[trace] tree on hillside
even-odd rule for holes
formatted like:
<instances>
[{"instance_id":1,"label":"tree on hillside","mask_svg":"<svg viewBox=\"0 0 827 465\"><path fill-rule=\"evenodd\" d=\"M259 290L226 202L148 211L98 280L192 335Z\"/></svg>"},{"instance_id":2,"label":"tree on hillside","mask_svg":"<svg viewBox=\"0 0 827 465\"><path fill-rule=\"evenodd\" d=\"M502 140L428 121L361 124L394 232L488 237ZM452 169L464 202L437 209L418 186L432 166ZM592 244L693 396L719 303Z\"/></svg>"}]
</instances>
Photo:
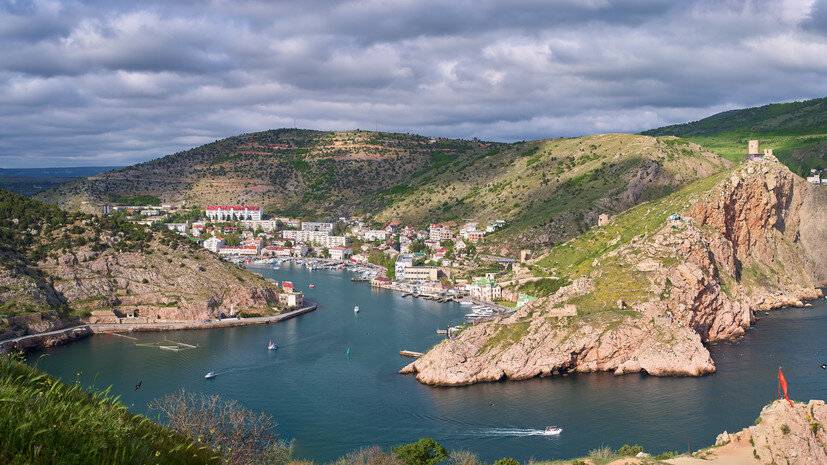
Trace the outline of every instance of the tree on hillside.
<instances>
[{"instance_id":1,"label":"tree on hillside","mask_svg":"<svg viewBox=\"0 0 827 465\"><path fill-rule=\"evenodd\" d=\"M181 433L195 441L211 445L230 465L253 464L265 464L279 465L289 463L292 453L292 444L279 439L274 420L263 412L258 414L245 408L235 400L222 398L218 395L210 395L189 393L183 390L156 399L149 403L150 410L157 411L167 419L170 428Z\"/></svg>"},{"instance_id":2,"label":"tree on hillside","mask_svg":"<svg viewBox=\"0 0 827 465\"><path fill-rule=\"evenodd\" d=\"M423 438L414 443L391 448L392 452L407 465L434 465L443 461L449 458L447 450L431 438Z\"/></svg>"}]
</instances>

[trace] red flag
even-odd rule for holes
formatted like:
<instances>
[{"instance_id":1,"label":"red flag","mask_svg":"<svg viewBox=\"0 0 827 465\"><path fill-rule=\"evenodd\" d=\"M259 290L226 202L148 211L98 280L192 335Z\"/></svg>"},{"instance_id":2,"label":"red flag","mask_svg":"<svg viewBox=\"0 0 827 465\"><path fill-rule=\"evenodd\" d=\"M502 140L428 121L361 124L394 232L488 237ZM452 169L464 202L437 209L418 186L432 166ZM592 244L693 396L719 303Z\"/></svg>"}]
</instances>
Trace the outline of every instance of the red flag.
<instances>
[{"instance_id":1,"label":"red flag","mask_svg":"<svg viewBox=\"0 0 827 465\"><path fill-rule=\"evenodd\" d=\"M789 402L791 407L793 407L793 403L790 400L787 394L787 383L785 378L781 370L781 367L779 367L778 377L780 386L782 388L785 399Z\"/></svg>"}]
</instances>

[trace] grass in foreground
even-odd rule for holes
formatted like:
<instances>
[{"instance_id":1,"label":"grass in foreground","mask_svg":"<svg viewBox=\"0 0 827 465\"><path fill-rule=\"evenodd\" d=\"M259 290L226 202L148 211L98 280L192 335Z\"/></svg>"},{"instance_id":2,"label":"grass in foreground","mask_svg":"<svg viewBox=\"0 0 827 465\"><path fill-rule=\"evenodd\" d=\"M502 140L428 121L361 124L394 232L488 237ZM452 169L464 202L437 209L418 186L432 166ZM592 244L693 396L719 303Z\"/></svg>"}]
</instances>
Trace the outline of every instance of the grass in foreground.
<instances>
[{"instance_id":1,"label":"grass in foreground","mask_svg":"<svg viewBox=\"0 0 827 465\"><path fill-rule=\"evenodd\" d=\"M109 395L107 391L89 394L76 385L66 385L10 357L0 357L0 464L87 464L108 463L131 464L204 464L221 463L215 452L157 424L142 416L130 413L116 398Z\"/></svg>"}]
</instances>

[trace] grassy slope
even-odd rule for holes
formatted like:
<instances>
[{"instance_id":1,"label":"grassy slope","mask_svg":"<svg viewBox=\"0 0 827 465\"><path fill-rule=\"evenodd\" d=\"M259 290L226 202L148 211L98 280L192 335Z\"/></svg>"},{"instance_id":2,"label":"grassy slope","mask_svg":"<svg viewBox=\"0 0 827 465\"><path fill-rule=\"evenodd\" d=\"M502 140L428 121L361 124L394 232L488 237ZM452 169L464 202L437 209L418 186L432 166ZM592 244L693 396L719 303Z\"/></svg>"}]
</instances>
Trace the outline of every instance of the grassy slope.
<instances>
[{"instance_id":1,"label":"grassy slope","mask_svg":"<svg viewBox=\"0 0 827 465\"><path fill-rule=\"evenodd\" d=\"M772 148L774 155L794 172L801 175L808 173L810 168L827 168L824 158L827 150L827 97L805 101L770 105L725 112L694 122L663 127L643 132L642 134L657 136L673 135L687 139L733 161L740 161L745 153L748 140L757 138L767 148Z\"/></svg>"},{"instance_id":2,"label":"grassy slope","mask_svg":"<svg viewBox=\"0 0 827 465\"><path fill-rule=\"evenodd\" d=\"M280 129L231 137L183 152L67 184L41 194L36 198L71 209L91 211L95 202L117 202L136 195L154 195L165 201L187 200L188 204L203 207L209 204L262 204L267 212L298 216L329 215L354 213L353 205L364 196L377 190L390 188L411 175L439 167L445 160L470 156L493 145L471 141L440 139L431 144L427 137L409 134L356 131L329 132L289 129Z\"/></svg>"},{"instance_id":3,"label":"grassy slope","mask_svg":"<svg viewBox=\"0 0 827 465\"><path fill-rule=\"evenodd\" d=\"M7 357L0 357L0 463L9 464L50 463L73 464L118 463L125 464L192 464L221 463L212 450L198 445L177 434L158 425L141 416L129 413L124 406L105 392L88 394L77 386L69 386Z\"/></svg>"},{"instance_id":4,"label":"grassy slope","mask_svg":"<svg viewBox=\"0 0 827 465\"><path fill-rule=\"evenodd\" d=\"M608 134L581 138L544 140L513 144L482 153L473 158L455 159L438 170L431 170L392 190L377 193L363 205L368 210L379 211L379 217L401 217L411 222L423 224L429 221L487 221L502 218L510 222L506 229L487 238L498 244L543 245L558 243L570 238L594 225L600 213L615 214L639 202L659 198L692 181L708 176L725 168L726 162L682 140L671 138L655 138L623 134ZM637 175L644 174L653 167L657 169L656 181L643 187L638 195L631 202L619 199Z\"/></svg>"},{"instance_id":5,"label":"grassy slope","mask_svg":"<svg viewBox=\"0 0 827 465\"><path fill-rule=\"evenodd\" d=\"M595 291L574 298L571 302L577 305L579 313L585 314L619 310L615 302L622 298L627 304L646 300L650 285L645 272L630 269L622 264L623 256L611 253L632 242L643 243L653 234L662 229L670 215L681 212L705 195L727 176L728 170L698 181L663 199L644 203L619 215L608 225L596 227L570 241L555 248L538 262L539 266L545 267L557 275L571 280L590 275L594 277ZM598 275L593 274L595 270L601 270ZM664 261L669 261L669 257L664 257Z\"/></svg>"}]
</instances>

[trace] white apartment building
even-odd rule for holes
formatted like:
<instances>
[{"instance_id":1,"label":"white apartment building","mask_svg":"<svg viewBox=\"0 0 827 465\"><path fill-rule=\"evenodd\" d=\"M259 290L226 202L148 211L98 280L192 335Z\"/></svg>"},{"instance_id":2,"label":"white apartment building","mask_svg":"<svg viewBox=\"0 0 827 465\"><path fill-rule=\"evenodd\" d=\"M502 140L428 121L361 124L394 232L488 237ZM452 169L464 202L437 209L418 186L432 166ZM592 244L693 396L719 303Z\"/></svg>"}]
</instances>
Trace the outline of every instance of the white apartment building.
<instances>
[{"instance_id":1,"label":"white apartment building","mask_svg":"<svg viewBox=\"0 0 827 465\"><path fill-rule=\"evenodd\" d=\"M260 228L264 231L273 231L277 230L279 225L279 221L275 219L269 220L245 220L241 221L241 227L244 229L252 230L254 231Z\"/></svg>"},{"instance_id":2,"label":"white apartment building","mask_svg":"<svg viewBox=\"0 0 827 465\"><path fill-rule=\"evenodd\" d=\"M364 233L364 240L368 242L377 241L375 240L383 241L387 239L388 233L384 230L369 230Z\"/></svg>"},{"instance_id":3,"label":"white apartment building","mask_svg":"<svg viewBox=\"0 0 827 465\"><path fill-rule=\"evenodd\" d=\"M261 206L207 206L205 211L208 218L212 221L219 221L252 220L258 221L262 219L263 209Z\"/></svg>"},{"instance_id":4,"label":"white apartment building","mask_svg":"<svg viewBox=\"0 0 827 465\"><path fill-rule=\"evenodd\" d=\"M345 236L331 236L329 232L298 230L284 230L282 233L282 237L296 242L311 243L324 247L332 247L345 246L347 241Z\"/></svg>"},{"instance_id":5,"label":"white apartment building","mask_svg":"<svg viewBox=\"0 0 827 465\"><path fill-rule=\"evenodd\" d=\"M429 231L429 239L434 241L451 240L453 239L453 234L449 227L444 226L436 224L438 225L431 225Z\"/></svg>"},{"instance_id":6,"label":"white apartment building","mask_svg":"<svg viewBox=\"0 0 827 465\"><path fill-rule=\"evenodd\" d=\"M186 234L188 231L189 227L187 223L167 223L166 226L167 228L180 234Z\"/></svg>"},{"instance_id":7,"label":"white apartment building","mask_svg":"<svg viewBox=\"0 0 827 465\"><path fill-rule=\"evenodd\" d=\"M401 254L397 256L395 264L395 275L397 280L405 280L405 269L409 267L413 266L414 256L411 254Z\"/></svg>"},{"instance_id":8,"label":"white apartment building","mask_svg":"<svg viewBox=\"0 0 827 465\"><path fill-rule=\"evenodd\" d=\"M331 258L338 260L344 260L352 254L352 250L350 248L342 247L333 247L328 249Z\"/></svg>"},{"instance_id":9,"label":"white apartment building","mask_svg":"<svg viewBox=\"0 0 827 465\"><path fill-rule=\"evenodd\" d=\"M405 280L412 281L436 281L438 276L438 268L434 266L410 266L405 268L403 272Z\"/></svg>"},{"instance_id":10,"label":"white apartment building","mask_svg":"<svg viewBox=\"0 0 827 465\"><path fill-rule=\"evenodd\" d=\"M314 231L327 232L332 235L334 228L334 223L309 222L303 222L301 226L301 231Z\"/></svg>"},{"instance_id":11,"label":"white apartment building","mask_svg":"<svg viewBox=\"0 0 827 465\"><path fill-rule=\"evenodd\" d=\"M255 256L259 255L260 249L255 246L224 246L220 248L218 253L221 255L249 256Z\"/></svg>"},{"instance_id":12,"label":"white apartment building","mask_svg":"<svg viewBox=\"0 0 827 465\"><path fill-rule=\"evenodd\" d=\"M220 248L224 246L225 242L223 238L216 236L214 236L207 239L203 242L203 246L207 249L214 253L218 253Z\"/></svg>"}]
</instances>

